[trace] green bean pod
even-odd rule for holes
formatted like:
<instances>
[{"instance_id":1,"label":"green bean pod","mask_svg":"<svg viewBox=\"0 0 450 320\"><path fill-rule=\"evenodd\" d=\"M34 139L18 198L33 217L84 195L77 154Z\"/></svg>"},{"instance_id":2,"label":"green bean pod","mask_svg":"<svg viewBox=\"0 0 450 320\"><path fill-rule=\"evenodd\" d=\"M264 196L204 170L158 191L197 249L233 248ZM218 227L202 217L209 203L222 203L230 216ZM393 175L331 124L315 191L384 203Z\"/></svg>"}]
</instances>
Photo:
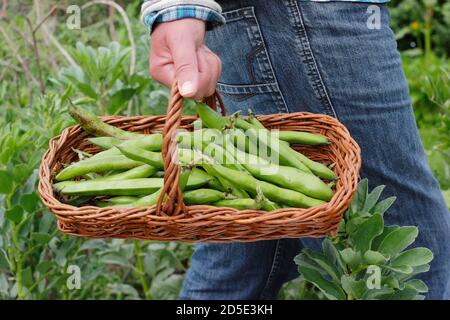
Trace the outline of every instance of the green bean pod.
<instances>
[{"instance_id":1,"label":"green bean pod","mask_svg":"<svg viewBox=\"0 0 450 320\"><path fill-rule=\"evenodd\" d=\"M260 129L266 129L264 125L257 119L255 115L251 114L250 114L248 118L248 122L254 126Z\"/></svg>"},{"instance_id":2,"label":"green bean pod","mask_svg":"<svg viewBox=\"0 0 450 320\"><path fill-rule=\"evenodd\" d=\"M218 113L211 109L208 105L201 103L200 103L196 105L196 110L200 117L202 121L202 125L211 128L222 130L230 126L230 122L228 118L222 116Z\"/></svg>"},{"instance_id":3,"label":"green bean pod","mask_svg":"<svg viewBox=\"0 0 450 320\"><path fill-rule=\"evenodd\" d=\"M126 196L119 196L117 197L113 197L107 200L107 202L108 202L115 205L118 204L129 204L134 202L138 200L139 199L138 197Z\"/></svg>"},{"instance_id":4,"label":"green bean pod","mask_svg":"<svg viewBox=\"0 0 450 320\"><path fill-rule=\"evenodd\" d=\"M315 134L307 132L295 131L281 131L273 132L280 140L285 141L290 143L294 143L308 145L325 145L329 144L329 140L326 136L319 134Z\"/></svg>"},{"instance_id":5,"label":"green bean pod","mask_svg":"<svg viewBox=\"0 0 450 320\"><path fill-rule=\"evenodd\" d=\"M310 173L311 171L304 163L294 156L292 152L295 152L295 150L291 149L288 144L281 140L277 139L275 135L271 135L271 140L269 144L261 138L263 137L258 132L258 130L266 130L264 134L268 133L267 129L260 129L251 125L251 124L240 118L237 118L234 123L235 126L245 131L245 133L237 131L232 133L238 136L241 135L245 135L249 137L249 140L254 142L258 141L259 148L251 147L247 151L253 154L260 156L262 155L260 148L266 148L271 154L271 158L277 157L280 163L297 168L298 169ZM278 145L278 150L273 147Z\"/></svg>"},{"instance_id":6,"label":"green bean pod","mask_svg":"<svg viewBox=\"0 0 450 320\"><path fill-rule=\"evenodd\" d=\"M142 197L135 201L128 204L127 205L127 206L132 207L143 207L148 206L150 207L156 205L162 191L162 187L155 192L149 195ZM180 188L182 191L187 187L188 187L190 176L191 178L192 171L193 171L191 167L184 167L180 175L180 179L179 184L180 184ZM202 170L198 170L196 174L197 174L197 178L203 175L199 172Z\"/></svg>"},{"instance_id":7,"label":"green bean pod","mask_svg":"<svg viewBox=\"0 0 450 320\"><path fill-rule=\"evenodd\" d=\"M127 157L120 155L112 156L105 161L105 159L93 159L91 158L74 163L63 169L55 178L58 181L62 181L72 179L72 178L82 176L86 174L96 172L94 173L104 172L112 170L125 170L134 168L143 165L143 163L129 159Z\"/></svg>"},{"instance_id":8,"label":"green bean pod","mask_svg":"<svg viewBox=\"0 0 450 320\"><path fill-rule=\"evenodd\" d=\"M158 133L154 133L156 134L142 135L138 138L128 140L124 141L116 138L110 137L101 137L89 138L88 141L104 149L110 149L116 146L120 146L124 148L131 147L136 147L151 151L161 151L162 147L162 134ZM101 151L98 155L102 154Z\"/></svg>"},{"instance_id":9,"label":"green bean pod","mask_svg":"<svg viewBox=\"0 0 450 320\"><path fill-rule=\"evenodd\" d=\"M138 147L133 147L129 146L125 147L117 146L121 153L130 159L144 163L152 166L158 169L164 169L162 154L156 152L148 151Z\"/></svg>"},{"instance_id":10,"label":"green bean pod","mask_svg":"<svg viewBox=\"0 0 450 320\"><path fill-rule=\"evenodd\" d=\"M203 165L204 168L208 174L216 178L221 185L222 187L225 191L230 193L238 198L247 198L249 197L248 193L243 190L239 188L232 182L222 177L215 172L214 168L210 167L212 166Z\"/></svg>"},{"instance_id":11,"label":"green bean pod","mask_svg":"<svg viewBox=\"0 0 450 320\"><path fill-rule=\"evenodd\" d=\"M213 203L214 206L219 207L227 207L236 209L241 210L257 210L261 209L261 204L256 201L253 199L246 198L248 199L230 199L220 200Z\"/></svg>"},{"instance_id":12,"label":"green bean pod","mask_svg":"<svg viewBox=\"0 0 450 320\"><path fill-rule=\"evenodd\" d=\"M121 180L134 179L151 177L157 172L156 168L149 165L144 164L135 168L133 168L124 172L118 173L96 179L98 180Z\"/></svg>"},{"instance_id":13,"label":"green bean pod","mask_svg":"<svg viewBox=\"0 0 450 320\"><path fill-rule=\"evenodd\" d=\"M133 207L146 207L146 206L150 207L156 205L162 191L162 189L160 189L155 192L149 195L143 197L136 201L129 204L128 205L128 206Z\"/></svg>"},{"instance_id":14,"label":"green bean pod","mask_svg":"<svg viewBox=\"0 0 450 320\"><path fill-rule=\"evenodd\" d=\"M144 178L142 179L119 180L107 181L90 180L88 181L69 181L55 184L54 186L56 190L65 195L77 195L75 196L84 195L97 196L101 195L120 196L127 196L142 195L152 193L162 187L163 183L163 179L159 178Z\"/></svg>"},{"instance_id":15,"label":"green bean pod","mask_svg":"<svg viewBox=\"0 0 450 320\"><path fill-rule=\"evenodd\" d=\"M297 168L304 171L304 167L305 165L308 169L321 178L333 180L338 178L334 173L334 172L324 165L318 162L316 162L308 158L299 152L291 148L284 143L278 143L279 145L280 162ZM248 123L243 120L238 118L235 123L236 126L249 129ZM258 129L256 126L254 129ZM251 130L248 131L251 132ZM302 163L302 165L299 164Z\"/></svg>"},{"instance_id":16,"label":"green bean pod","mask_svg":"<svg viewBox=\"0 0 450 320\"><path fill-rule=\"evenodd\" d=\"M68 108L69 113L80 125L85 131L90 133L96 136L108 136L113 137L124 140L138 138L143 135L135 133L126 131L108 124L99 119L96 115L78 106L73 105Z\"/></svg>"},{"instance_id":17,"label":"green bean pod","mask_svg":"<svg viewBox=\"0 0 450 320\"><path fill-rule=\"evenodd\" d=\"M226 193L219 191L211 189L198 189L196 190L188 191L183 194L183 198L185 203L189 205L197 205L210 204L217 201L225 199L229 197Z\"/></svg>"},{"instance_id":18,"label":"green bean pod","mask_svg":"<svg viewBox=\"0 0 450 320\"><path fill-rule=\"evenodd\" d=\"M115 146L120 144L125 141L120 139L111 137L95 137L91 138L88 138L87 140L96 146L97 146L105 150L107 150Z\"/></svg>"},{"instance_id":19,"label":"green bean pod","mask_svg":"<svg viewBox=\"0 0 450 320\"><path fill-rule=\"evenodd\" d=\"M224 192L226 191L226 187L225 189L222 184L221 184L217 178L215 178L209 182L208 181L208 185L207 183L208 188Z\"/></svg>"},{"instance_id":20,"label":"green bean pod","mask_svg":"<svg viewBox=\"0 0 450 320\"><path fill-rule=\"evenodd\" d=\"M261 209L265 211L272 211L277 210L281 208L281 206L274 202L269 200L270 199L264 198L261 202Z\"/></svg>"},{"instance_id":21,"label":"green bean pod","mask_svg":"<svg viewBox=\"0 0 450 320\"><path fill-rule=\"evenodd\" d=\"M333 192L331 188L319 178L312 174L307 173L296 168L285 166L280 166L269 163L263 159L251 154L247 154L239 150L235 150L238 161L255 177L261 180L264 180L292 190L297 191L313 198L328 201L332 198Z\"/></svg>"},{"instance_id":22,"label":"green bean pod","mask_svg":"<svg viewBox=\"0 0 450 320\"><path fill-rule=\"evenodd\" d=\"M225 167L218 164L211 164L210 166L214 168L215 172L219 174L224 178L235 183L236 185L245 190L251 192L256 193L259 185L264 196L273 201L295 207L308 208L326 203L321 200L309 197L299 192L284 188L282 188L267 182L259 180L250 175L231 169Z\"/></svg>"},{"instance_id":23,"label":"green bean pod","mask_svg":"<svg viewBox=\"0 0 450 320\"><path fill-rule=\"evenodd\" d=\"M95 196L99 195L122 196L130 196L150 194L155 192L163 187L163 178L143 178L141 179L115 180L109 181L98 180L80 181L66 181L54 184L54 188L59 192L66 195L84 195ZM199 169L194 168L189 176L186 189L196 189L208 183L212 178L205 172Z\"/></svg>"},{"instance_id":24,"label":"green bean pod","mask_svg":"<svg viewBox=\"0 0 450 320\"><path fill-rule=\"evenodd\" d=\"M314 174L321 178L330 180L334 180L338 179L338 176L330 169L326 166L318 162L311 160L301 153L291 149L293 157L295 157L300 161L304 163Z\"/></svg>"}]
</instances>

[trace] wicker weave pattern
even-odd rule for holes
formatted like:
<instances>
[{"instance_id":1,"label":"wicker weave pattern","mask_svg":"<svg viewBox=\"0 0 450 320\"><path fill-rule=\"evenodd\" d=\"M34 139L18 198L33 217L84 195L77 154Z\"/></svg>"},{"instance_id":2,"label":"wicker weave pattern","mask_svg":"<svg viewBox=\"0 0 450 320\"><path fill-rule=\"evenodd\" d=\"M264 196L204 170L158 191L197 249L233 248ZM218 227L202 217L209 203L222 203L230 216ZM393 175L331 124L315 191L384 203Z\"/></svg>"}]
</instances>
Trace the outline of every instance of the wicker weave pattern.
<instances>
[{"instance_id":1,"label":"wicker weave pattern","mask_svg":"<svg viewBox=\"0 0 450 320\"><path fill-rule=\"evenodd\" d=\"M360 148L343 125L332 117L308 113L292 113L257 116L259 120L269 129L289 130L297 130L320 133L328 137L330 145L318 147L300 146L294 147L311 158L326 164L335 163L334 171L340 178L337 182L335 194L331 201L321 206L308 209L292 208L281 209L270 212L251 210L240 211L232 208L220 208L204 205L189 206L187 211L177 210L172 215L165 212L166 204L162 204L159 213L156 206L140 208L100 208L92 206L76 207L62 203L53 192L52 184L55 174L61 170L63 164L73 162L77 157L72 147L90 152L100 151L84 140L89 136L77 125L66 129L61 134L50 141L49 148L43 157L39 172L40 177L39 190L42 201L56 216L59 228L62 232L76 236L98 238L124 238L166 240L189 242L247 242L283 238L320 237L335 232L343 214L349 205L357 184L359 170L361 165ZM161 131L166 125L166 116L139 116L137 117L103 117L103 121L126 130L148 133ZM197 117L181 117L179 128L192 129L190 125Z\"/></svg>"}]
</instances>

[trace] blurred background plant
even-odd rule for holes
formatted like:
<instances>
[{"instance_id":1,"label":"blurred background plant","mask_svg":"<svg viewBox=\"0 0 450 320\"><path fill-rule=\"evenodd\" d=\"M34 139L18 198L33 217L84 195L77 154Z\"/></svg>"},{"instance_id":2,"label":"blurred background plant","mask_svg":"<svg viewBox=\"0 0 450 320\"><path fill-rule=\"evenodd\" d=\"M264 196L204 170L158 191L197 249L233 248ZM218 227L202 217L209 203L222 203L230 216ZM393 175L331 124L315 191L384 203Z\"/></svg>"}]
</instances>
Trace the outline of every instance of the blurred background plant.
<instances>
[{"instance_id":1,"label":"blurred background plant","mask_svg":"<svg viewBox=\"0 0 450 320\"><path fill-rule=\"evenodd\" d=\"M445 0L390 0L390 4L391 25L398 41L400 50L413 50L414 54L418 55L422 54L429 55L434 53L441 56L450 54L450 39L448 35L450 27L450 3Z\"/></svg>"},{"instance_id":2,"label":"blurred background plant","mask_svg":"<svg viewBox=\"0 0 450 320\"><path fill-rule=\"evenodd\" d=\"M50 139L60 133L62 129L74 123L65 113L69 101L82 105L99 114L138 115L161 114L165 112L168 89L150 79L147 71L149 42L148 31L138 22L140 2L62 0L57 2L48 0L0 0L0 268L0 299L163 299L176 298L193 249L193 245L147 241L99 240L72 238L59 233L52 215L42 205L36 193L37 167ZM449 46L450 6L446 1L392 0L391 5L392 26L399 42L417 121L431 167L450 205L449 133L450 77ZM282 298L311 298L315 296L314 285L303 278L299 278L284 286ZM65 23L69 14L65 12L70 5L82 6L81 29L69 29ZM70 265L79 266L82 276L81 290L69 290L66 283L70 275L67 271ZM192 112L188 104L186 113Z\"/></svg>"}]
</instances>

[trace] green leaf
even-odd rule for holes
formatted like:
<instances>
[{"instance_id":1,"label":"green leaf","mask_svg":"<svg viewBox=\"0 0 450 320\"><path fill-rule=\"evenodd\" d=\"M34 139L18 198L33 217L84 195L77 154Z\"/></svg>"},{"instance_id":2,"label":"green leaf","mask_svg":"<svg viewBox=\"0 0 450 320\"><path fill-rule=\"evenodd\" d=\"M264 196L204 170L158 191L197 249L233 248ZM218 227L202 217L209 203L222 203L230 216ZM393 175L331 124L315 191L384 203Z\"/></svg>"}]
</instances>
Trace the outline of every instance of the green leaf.
<instances>
[{"instance_id":1,"label":"green leaf","mask_svg":"<svg viewBox=\"0 0 450 320\"><path fill-rule=\"evenodd\" d=\"M44 274L48 272L52 267L53 266L53 262L49 261L42 261L42 262L38 264L36 268L39 273Z\"/></svg>"},{"instance_id":2,"label":"green leaf","mask_svg":"<svg viewBox=\"0 0 450 320\"><path fill-rule=\"evenodd\" d=\"M382 279L382 285L386 285L390 287L391 288L395 289L399 289L400 286L399 281L398 279L393 276L384 276Z\"/></svg>"},{"instance_id":3,"label":"green leaf","mask_svg":"<svg viewBox=\"0 0 450 320\"><path fill-rule=\"evenodd\" d=\"M113 264L125 267L128 267L129 265L129 261L124 257L118 253L108 253L101 258L102 262L108 264Z\"/></svg>"},{"instance_id":4,"label":"green leaf","mask_svg":"<svg viewBox=\"0 0 450 320\"><path fill-rule=\"evenodd\" d=\"M355 250L363 253L370 249L373 239L378 235L382 234L384 225L383 217L379 214L375 214L369 218L363 223L360 225L352 237L353 243Z\"/></svg>"},{"instance_id":5,"label":"green leaf","mask_svg":"<svg viewBox=\"0 0 450 320\"><path fill-rule=\"evenodd\" d=\"M384 239L389 234L393 231L400 228L399 226L395 225L391 226L385 226L382 234L376 237L372 242L371 250L378 250L378 248L381 243Z\"/></svg>"},{"instance_id":6,"label":"green leaf","mask_svg":"<svg viewBox=\"0 0 450 320\"><path fill-rule=\"evenodd\" d=\"M414 248L403 252L396 258L391 262L391 266L399 266L406 265L414 267L426 264L433 260L433 253L427 248L421 247L417 247L419 248Z\"/></svg>"},{"instance_id":7,"label":"green leaf","mask_svg":"<svg viewBox=\"0 0 450 320\"><path fill-rule=\"evenodd\" d=\"M0 194L9 194L12 192L13 188L13 180L14 180L11 174L6 171L2 170L0 170L0 182L1 180L0 187Z\"/></svg>"},{"instance_id":8,"label":"green leaf","mask_svg":"<svg viewBox=\"0 0 450 320\"><path fill-rule=\"evenodd\" d=\"M406 288L402 290L400 290L388 297L386 300L415 300L416 295L417 297L418 292L416 289L411 287L412 288Z\"/></svg>"},{"instance_id":9,"label":"green leaf","mask_svg":"<svg viewBox=\"0 0 450 320\"><path fill-rule=\"evenodd\" d=\"M366 212L370 212L371 208L372 209L379 199L379 198L385 187L384 185L380 185L373 189L371 193L367 196L365 204L362 211Z\"/></svg>"},{"instance_id":10,"label":"green leaf","mask_svg":"<svg viewBox=\"0 0 450 320\"><path fill-rule=\"evenodd\" d=\"M357 189L357 191L351 204L351 208L354 213L361 211L365 204L367 196L368 196L368 180L366 179L362 179L359 183Z\"/></svg>"},{"instance_id":11,"label":"green leaf","mask_svg":"<svg viewBox=\"0 0 450 320\"><path fill-rule=\"evenodd\" d=\"M396 197L394 196L387 198L379 202L372 208L371 212L374 214L379 214L383 215L392 205L396 200Z\"/></svg>"},{"instance_id":12,"label":"green leaf","mask_svg":"<svg viewBox=\"0 0 450 320\"><path fill-rule=\"evenodd\" d=\"M22 195L20 200L20 204L27 212L31 213L35 212L38 208L39 207L38 205L40 200L38 194L37 196L36 192L33 192L33 193Z\"/></svg>"},{"instance_id":13,"label":"green leaf","mask_svg":"<svg viewBox=\"0 0 450 320\"><path fill-rule=\"evenodd\" d=\"M377 265L384 264L388 259L380 253L376 251L369 250L365 252L364 256L365 262L366 260L367 264L373 265Z\"/></svg>"},{"instance_id":14,"label":"green leaf","mask_svg":"<svg viewBox=\"0 0 450 320\"><path fill-rule=\"evenodd\" d=\"M105 241L101 239L89 239L84 242L79 249L79 251L90 250L100 249L104 249L107 245Z\"/></svg>"},{"instance_id":15,"label":"green leaf","mask_svg":"<svg viewBox=\"0 0 450 320\"><path fill-rule=\"evenodd\" d=\"M0 269L5 269L9 267L10 262L7 255L6 250L2 248L0 248ZM0 240L0 247L2 244L1 237Z\"/></svg>"},{"instance_id":16,"label":"green leaf","mask_svg":"<svg viewBox=\"0 0 450 320\"><path fill-rule=\"evenodd\" d=\"M5 273L0 273L0 296L4 296L8 295L9 288L9 284L6 276Z\"/></svg>"},{"instance_id":17,"label":"green leaf","mask_svg":"<svg viewBox=\"0 0 450 320\"><path fill-rule=\"evenodd\" d=\"M410 227L401 227L393 231L387 235L381 243L378 249L379 252L388 257L391 257L397 254L413 243L418 235L418 231L417 227L408 226Z\"/></svg>"},{"instance_id":18,"label":"green leaf","mask_svg":"<svg viewBox=\"0 0 450 320\"><path fill-rule=\"evenodd\" d=\"M158 270L157 265L157 260L155 256L152 252L147 252L143 260L144 268L145 272L151 276L153 278L155 277Z\"/></svg>"},{"instance_id":19,"label":"green leaf","mask_svg":"<svg viewBox=\"0 0 450 320\"><path fill-rule=\"evenodd\" d=\"M49 242L51 238L51 236L50 235L46 233L34 232L31 236L33 240L39 243L40 244L45 244Z\"/></svg>"},{"instance_id":20,"label":"green leaf","mask_svg":"<svg viewBox=\"0 0 450 320\"><path fill-rule=\"evenodd\" d=\"M327 274L331 276L331 277L334 281L339 282L340 280L340 272L339 272L334 264L329 258L322 254L308 249L305 249L303 252L312 260L324 270L325 270Z\"/></svg>"},{"instance_id":21,"label":"green leaf","mask_svg":"<svg viewBox=\"0 0 450 320\"><path fill-rule=\"evenodd\" d=\"M410 266L397 266L381 265L381 267L387 270L399 273L406 274L410 275L409 274L413 273L414 269Z\"/></svg>"},{"instance_id":22,"label":"green leaf","mask_svg":"<svg viewBox=\"0 0 450 320\"><path fill-rule=\"evenodd\" d=\"M328 274L326 270L325 270L312 259L306 255L306 254L303 250L302 253L301 253L294 258L294 262L299 266L303 266L314 270L324 276Z\"/></svg>"},{"instance_id":23,"label":"green leaf","mask_svg":"<svg viewBox=\"0 0 450 320\"><path fill-rule=\"evenodd\" d=\"M21 222L24 214L22 207L16 205L12 208L6 211L5 216L8 220L17 224Z\"/></svg>"},{"instance_id":24,"label":"green leaf","mask_svg":"<svg viewBox=\"0 0 450 320\"><path fill-rule=\"evenodd\" d=\"M112 293L118 295L124 295L128 297L129 298L136 299L140 298L138 292L135 288L130 285L121 283L110 283L112 284L108 284L108 288L111 292Z\"/></svg>"},{"instance_id":25,"label":"green leaf","mask_svg":"<svg viewBox=\"0 0 450 320\"><path fill-rule=\"evenodd\" d=\"M331 261L339 267L341 273L345 272L346 271L346 267L337 249L329 238L325 238L322 242L322 246L323 252Z\"/></svg>"},{"instance_id":26,"label":"green leaf","mask_svg":"<svg viewBox=\"0 0 450 320\"><path fill-rule=\"evenodd\" d=\"M341 283L342 287L347 294L349 296L350 296L354 299L359 299L364 293L367 289L367 286L364 280L356 280L351 276L343 275L341 278Z\"/></svg>"},{"instance_id":27,"label":"green leaf","mask_svg":"<svg viewBox=\"0 0 450 320\"><path fill-rule=\"evenodd\" d=\"M21 163L22 164L18 164L13 168L13 172L14 180L15 180L17 184L21 184L28 178L29 174L30 174L29 169L27 164Z\"/></svg>"},{"instance_id":28,"label":"green leaf","mask_svg":"<svg viewBox=\"0 0 450 320\"><path fill-rule=\"evenodd\" d=\"M54 216L51 213L44 211L41 217L39 222L39 226L38 231L42 233L49 233L52 226L55 220Z\"/></svg>"},{"instance_id":29,"label":"green leaf","mask_svg":"<svg viewBox=\"0 0 450 320\"><path fill-rule=\"evenodd\" d=\"M28 267L22 270L22 282L24 286L28 287L32 285L33 285L34 282L33 279L31 267Z\"/></svg>"},{"instance_id":30,"label":"green leaf","mask_svg":"<svg viewBox=\"0 0 450 320\"><path fill-rule=\"evenodd\" d=\"M364 223L366 220L367 219L360 216L354 216L347 221L346 226L346 230L345 230L348 235L352 235L354 233L358 230L360 225Z\"/></svg>"},{"instance_id":31,"label":"green leaf","mask_svg":"<svg viewBox=\"0 0 450 320\"><path fill-rule=\"evenodd\" d=\"M409 274L403 274L399 273L394 276L399 279L401 281L405 281L419 274L428 272L430 269L430 265L428 264L424 264L426 265L416 266L418 267L413 267L413 272Z\"/></svg>"},{"instance_id":32,"label":"green leaf","mask_svg":"<svg viewBox=\"0 0 450 320\"><path fill-rule=\"evenodd\" d=\"M136 91L135 89L131 88L123 88L117 91L110 97L108 107L108 112L111 114L116 114L121 111L120 109L132 98Z\"/></svg>"},{"instance_id":33,"label":"green leaf","mask_svg":"<svg viewBox=\"0 0 450 320\"><path fill-rule=\"evenodd\" d=\"M346 296L343 290L339 286L334 283L323 278L321 274L315 270L309 268L304 266L299 266L299 269L304 278L308 281L314 284L317 288L321 290L328 299L333 300L346 300Z\"/></svg>"},{"instance_id":34,"label":"green leaf","mask_svg":"<svg viewBox=\"0 0 450 320\"><path fill-rule=\"evenodd\" d=\"M78 79L72 75L68 74L64 74L64 77L71 81L72 84L80 91L87 96L93 99L97 100L98 98L98 96L94 89L87 83L82 82Z\"/></svg>"},{"instance_id":35,"label":"green leaf","mask_svg":"<svg viewBox=\"0 0 450 320\"><path fill-rule=\"evenodd\" d=\"M366 293L362 296L362 300L375 300L384 299L389 296L393 294L395 291L394 289L390 288L381 288L379 289L371 289L365 292Z\"/></svg>"},{"instance_id":36,"label":"green leaf","mask_svg":"<svg viewBox=\"0 0 450 320\"><path fill-rule=\"evenodd\" d=\"M359 252L355 252L352 248L346 248L346 249L339 251L341 256L344 261L351 269L355 269L361 264L362 260L361 254Z\"/></svg>"},{"instance_id":37,"label":"green leaf","mask_svg":"<svg viewBox=\"0 0 450 320\"><path fill-rule=\"evenodd\" d=\"M405 283L405 286L411 288L415 289L417 292L422 293L427 293L428 291L428 287L422 280L416 279L412 279Z\"/></svg>"}]
</instances>

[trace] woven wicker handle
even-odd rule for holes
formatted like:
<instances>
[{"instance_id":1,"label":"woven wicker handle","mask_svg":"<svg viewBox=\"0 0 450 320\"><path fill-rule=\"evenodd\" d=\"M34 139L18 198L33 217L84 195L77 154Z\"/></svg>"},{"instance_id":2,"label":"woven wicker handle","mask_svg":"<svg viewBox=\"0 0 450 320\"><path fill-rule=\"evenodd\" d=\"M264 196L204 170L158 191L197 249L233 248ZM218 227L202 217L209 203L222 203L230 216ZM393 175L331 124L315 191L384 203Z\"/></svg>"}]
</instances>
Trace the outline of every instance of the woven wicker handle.
<instances>
[{"instance_id":1,"label":"woven wicker handle","mask_svg":"<svg viewBox=\"0 0 450 320\"><path fill-rule=\"evenodd\" d=\"M156 212L157 215L177 215L183 212L187 214L187 209L183 203L183 198L179 183L181 169L177 163L178 155L176 136L176 132L180 125L183 105L183 98L179 92L177 81L172 86L168 104L166 120L163 130L162 154L164 169L164 183L163 188L157 203ZM217 111L217 101L219 101L222 115L226 115L226 110L224 106L223 101L217 91L213 96L206 98L205 101L213 110Z\"/></svg>"}]
</instances>

